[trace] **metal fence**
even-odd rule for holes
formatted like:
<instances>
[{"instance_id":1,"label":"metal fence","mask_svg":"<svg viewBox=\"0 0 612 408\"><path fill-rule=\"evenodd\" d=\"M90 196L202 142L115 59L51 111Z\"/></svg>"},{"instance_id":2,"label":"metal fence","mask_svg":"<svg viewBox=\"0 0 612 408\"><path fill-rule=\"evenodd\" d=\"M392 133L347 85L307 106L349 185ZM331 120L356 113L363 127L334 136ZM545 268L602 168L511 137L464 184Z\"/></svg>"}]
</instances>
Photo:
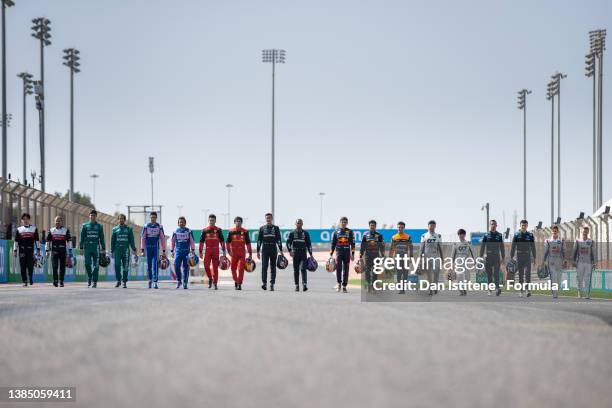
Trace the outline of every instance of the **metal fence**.
<instances>
[{"instance_id":1,"label":"metal fence","mask_svg":"<svg viewBox=\"0 0 612 408\"><path fill-rule=\"evenodd\" d=\"M565 252L568 259L572 252L574 241L581 236L581 227L588 226L590 230L590 236L595 242L595 248L597 255L598 263L598 267L607 269L612 268L612 260L610 256L610 251L612 247L610 240L610 230L612 218L609 213L605 213L597 214L559 224L560 235L565 241ZM552 233L550 226L533 230L534 235L537 243L543 244L545 240L551 237ZM543 250L538 256L540 262L543 255Z\"/></svg>"},{"instance_id":2,"label":"metal fence","mask_svg":"<svg viewBox=\"0 0 612 408\"><path fill-rule=\"evenodd\" d=\"M91 208L41 191L13 181L0 178L0 239L13 239L15 229L20 225L20 218L22 213L26 212L31 215L32 224L37 226L40 233L47 231L54 225L54 218L60 214L64 219L64 224L78 240L78 238L82 224L87 221ZM117 223L116 217L108 214L98 212L97 220L104 227L105 239L109 245L112 229ZM140 236L141 226L132 223L128 223L134 230L135 237ZM135 244L139 247L139 240L137 239Z\"/></svg>"}]
</instances>

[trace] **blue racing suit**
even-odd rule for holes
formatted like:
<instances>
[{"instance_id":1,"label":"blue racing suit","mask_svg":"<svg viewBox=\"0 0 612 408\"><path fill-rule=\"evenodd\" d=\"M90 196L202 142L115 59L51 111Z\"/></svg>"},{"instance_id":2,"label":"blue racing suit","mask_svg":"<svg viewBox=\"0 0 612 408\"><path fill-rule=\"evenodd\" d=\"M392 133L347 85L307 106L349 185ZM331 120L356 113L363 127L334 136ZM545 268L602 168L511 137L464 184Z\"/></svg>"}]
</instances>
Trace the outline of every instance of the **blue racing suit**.
<instances>
[{"instance_id":1,"label":"blue racing suit","mask_svg":"<svg viewBox=\"0 0 612 408\"><path fill-rule=\"evenodd\" d=\"M185 286L187 284L189 277L189 269L188 258L190 251L195 251L195 245L193 233L190 229L185 227L183 228L179 227L173 233L171 241L171 251L175 253L174 266L178 284L184 281ZM185 279L182 279L183 275Z\"/></svg>"},{"instance_id":2,"label":"blue racing suit","mask_svg":"<svg viewBox=\"0 0 612 408\"><path fill-rule=\"evenodd\" d=\"M142 230L141 235L141 247L145 252L147 264L148 281L158 282L158 266L159 250L160 244L163 251L165 251L166 247L166 237L162 226L158 223L147 223Z\"/></svg>"}]
</instances>

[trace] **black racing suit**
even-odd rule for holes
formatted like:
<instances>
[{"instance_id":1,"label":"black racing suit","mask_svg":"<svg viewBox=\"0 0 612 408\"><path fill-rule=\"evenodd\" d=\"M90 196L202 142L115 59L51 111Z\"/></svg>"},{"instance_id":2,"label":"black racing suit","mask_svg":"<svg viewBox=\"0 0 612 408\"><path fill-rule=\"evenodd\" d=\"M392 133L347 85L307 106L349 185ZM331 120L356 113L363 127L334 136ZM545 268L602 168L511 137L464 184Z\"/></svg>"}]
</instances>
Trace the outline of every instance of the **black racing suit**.
<instances>
[{"instance_id":1,"label":"black racing suit","mask_svg":"<svg viewBox=\"0 0 612 408\"><path fill-rule=\"evenodd\" d=\"M305 287L307 283L307 272L306 268L307 260L307 252L312 257L312 247L309 233L306 231L296 229L289 234L287 241L287 250L294 253L293 254L294 282L296 286L299 285L300 270L302 277L302 283Z\"/></svg>"},{"instance_id":2,"label":"black racing suit","mask_svg":"<svg viewBox=\"0 0 612 408\"><path fill-rule=\"evenodd\" d=\"M505 256L504 240L502 234L497 231L489 231L483 236L480 251L480 258L486 253L485 264L485 268L487 275L487 281L490 285L493 279L495 283L495 288L499 290L500 278L499 280L500 270L500 265Z\"/></svg>"},{"instance_id":3,"label":"black racing suit","mask_svg":"<svg viewBox=\"0 0 612 408\"><path fill-rule=\"evenodd\" d=\"M282 251L282 244L280 230L278 226L271 224L267 224L259 228L257 244L257 253L261 251L262 261L262 281L264 285L267 283L267 275L268 265L270 266L271 274L270 284L274 286L276 277L276 259L278 254L278 250Z\"/></svg>"},{"instance_id":4,"label":"black racing suit","mask_svg":"<svg viewBox=\"0 0 612 408\"><path fill-rule=\"evenodd\" d=\"M520 284L531 282L531 266L532 260L536 258L535 240L533 234L528 231L523 232L519 231L514 234L511 249L510 257L514 258L515 252L517 256L517 264Z\"/></svg>"},{"instance_id":5,"label":"black racing suit","mask_svg":"<svg viewBox=\"0 0 612 408\"><path fill-rule=\"evenodd\" d=\"M375 258L384 256L384 241L382 236L383 235L376 231L366 231L363 235L360 247L360 257L365 256L365 276L367 283L371 285L374 283L376 275L373 271Z\"/></svg>"},{"instance_id":6,"label":"black racing suit","mask_svg":"<svg viewBox=\"0 0 612 408\"><path fill-rule=\"evenodd\" d=\"M354 256L355 248L354 232L348 228L344 229L338 227L334 232L332 237L331 252L332 256L335 250L337 254L337 261L336 272L338 284L344 287L348 286L348 280L349 268L351 256Z\"/></svg>"},{"instance_id":7,"label":"black racing suit","mask_svg":"<svg viewBox=\"0 0 612 408\"><path fill-rule=\"evenodd\" d=\"M34 261L34 250L39 251L39 235L36 226L32 225L27 225L25 226L20 226L15 233L14 251L18 251L19 255L20 270L23 283L26 284L28 283L33 284Z\"/></svg>"},{"instance_id":8,"label":"black racing suit","mask_svg":"<svg viewBox=\"0 0 612 408\"><path fill-rule=\"evenodd\" d=\"M63 226L59 228L54 227L47 233L47 253L49 253L49 247L50 245L53 274L53 280L56 284L58 281L63 282L65 277L66 266L67 248L71 248L71 235L69 229ZM58 267L59 269L59 277L58 274Z\"/></svg>"}]
</instances>

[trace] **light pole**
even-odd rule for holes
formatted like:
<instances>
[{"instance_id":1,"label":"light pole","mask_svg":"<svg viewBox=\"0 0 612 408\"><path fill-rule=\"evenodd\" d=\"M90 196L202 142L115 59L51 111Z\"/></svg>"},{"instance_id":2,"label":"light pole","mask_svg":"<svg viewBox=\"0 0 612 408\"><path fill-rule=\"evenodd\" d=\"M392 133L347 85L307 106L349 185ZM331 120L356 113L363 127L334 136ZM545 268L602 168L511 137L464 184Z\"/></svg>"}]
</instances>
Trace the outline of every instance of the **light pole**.
<instances>
[{"instance_id":1,"label":"light pole","mask_svg":"<svg viewBox=\"0 0 612 408\"><path fill-rule=\"evenodd\" d=\"M598 30L598 39L596 48L598 59L598 83L599 87L598 92L599 106L598 110L599 122L598 149L598 199L599 197L598 208L603 204L603 192L602 188L603 178L602 170L603 156L602 142L603 110L602 106L603 94L603 52L605 49L605 45L606 29Z\"/></svg>"},{"instance_id":2,"label":"light pole","mask_svg":"<svg viewBox=\"0 0 612 408\"><path fill-rule=\"evenodd\" d=\"M14 6L14 0L1 0L2 2L1 12L2 26L2 117L3 121L2 126L2 176L6 181L7 175L7 124L4 119L7 118L7 103L6 90L7 86L6 75L6 25L5 16L6 8L9 7Z\"/></svg>"},{"instance_id":3,"label":"light pole","mask_svg":"<svg viewBox=\"0 0 612 408\"><path fill-rule=\"evenodd\" d=\"M27 95L33 94L33 85L32 74L25 72L18 74L17 76L22 79L23 85L22 90L23 88L23 176L24 184L27 184L27 158L26 154L27 150L27 122L26 118L27 114Z\"/></svg>"},{"instance_id":4,"label":"light pole","mask_svg":"<svg viewBox=\"0 0 612 408\"><path fill-rule=\"evenodd\" d=\"M587 76L593 76L593 103L594 151L594 172L595 200L594 211L603 204L603 192L602 188L603 184L602 163L603 158L602 147L602 128L603 122L602 118L603 114L602 102L603 96L603 53L605 49L605 45L606 29L597 29L589 32L591 49L589 55L587 55Z\"/></svg>"},{"instance_id":5,"label":"light pole","mask_svg":"<svg viewBox=\"0 0 612 408\"><path fill-rule=\"evenodd\" d=\"M94 208L96 205L96 179L100 177L99 175L94 173L90 175L90 178L92 178L93 188L93 194L92 199L93 197L93 202Z\"/></svg>"},{"instance_id":6,"label":"light pole","mask_svg":"<svg viewBox=\"0 0 612 408\"><path fill-rule=\"evenodd\" d=\"M277 63L285 63L285 50L273 49L266 49L262 51L262 61L265 63L272 63L272 100L271 147L271 213L275 214L275 67Z\"/></svg>"},{"instance_id":7,"label":"light pole","mask_svg":"<svg viewBox=\"0 0 612 408\"><path fill-rule=\"evenodd\" d=\"M485 231L489 232L490 214L490 205L487 201L481 208L481 211L485 211L486 213L486 227Z\"/></svg>"},{"instance_id":8,"label":"light pole","mask_svg":"<svg viewBox=\"0 0 612 408\"><path fill-rule=\"evenodd\" d=\"M149 162L149 169L151 180L151 209L153 212L154 200L154 183L153 179L154 167L154 157L150 157L148 158Z\"/></svg>"},{"instance_id":9,"label":"light pole","mask_svg":"<svg viewBox=\"0 0 612 408\"><path fill-rule=\"evenodd\" d=\"M0 119L0 125L3 126L6 124L7 129L9 126L10 128L10 124L12 120L12 114L10 113L7 114L3 117L7 119L6 120Z\"/></svg>"},{"instance_id":10,"label":"light pole","mask_svg":"<svg viewBox=\"0 0 612 408\"><path fill-rule=\"evenodd\" d=\"M69 200L73 202L74 186L74 74L80 72L79 63L80 58L79 56L80 52L76 48L63 49L64 54L63 58L66 60L62 63L70 69L70 179Z\"/></svg>"},{"instance_id":11,"label":"light pole","mask_svg":"<svg viewBox=\"0 0 612 408\"><path fill-rule=\"evenodd\" d=\"M598 149L597 142L598 144L597 121L597 95L596 86L597 82L596 71L596 53L592 49L591 53L587 54L585 58L586 68L585 76L593 78L593 97L592 110L593 108L592 117L593 140L592 151L592 165L593 169L592 180L592 197L593 195L592 211L595 212L598 208L598 181L597 183L598 176L597 172L598 170L597 163L598 159L597 154Z\"/></svg>"},{"instance_id":12,"label":"light pole","mask_svg":"<svg viewBox=\"0 0 612 408\"><path fill-rule=\"evenodd\" d=\"M32 179L32 188L35 188L35 184L37 179L40 185L40 177L35 171L31 171L30 175Z\"/></svg>"},{"instance_id":13,"label":"light pole","mask_svg":"<svg viewBox=\"0 0 612 408\"><path fill-rule=\"evenodd\" d=\"M46 179L45 166L45 117L44 94L44 89L45 85L44 78L44 47L51 45L51 33L50 20L42 17L31 20L34 25L32 27L33 32L32 36L40 41L40 84L39 101L37 101L37 108L39 109L40 127L40 148L41 152L40 156L41 160L41 167L40 171L41 183L41 190L45 192Z\"/></svg>"},{"instance_id":14,"label":"light pole","mask_svg":"<svg viewBox=\"0 0 612 408\"><path fill-rule=\"evenodd\" d=\"M546 98L551 101L551 226L554 222L554 129L555 101L554 96L556 95L558 88L557 89L558 83L552 79L547 85L547 94Z\"/></svg>"},{"instance_id":15,"label":"light pole","mask_svg":"<svg viewBox=\"0 0 612 408\"><path fill-rule=\"evenodd\" d=\"M320 229L322 229L323 211L323 197L325 196L325 192L319 192L320 200Z\"/></svg>"},{"instance_id":16,"label":"light pole","mask_svg":"<svg viewBox=\"0 0 612 408\"><path fill-rule=\"evenodd\" d=\"M523 89L518 92L518 109L523 110L523 218L526 219L527 217L526 204L526 196L527 170L526 147L526 110L527 112L526 95L531 94L531 90Z\"/></svg>"},{"instance_id":17,"label":"light pole","mask_svg":"<svg viewBox=\"0 0 612 408\"><path fill-rule=\"evenodd\" d=\"M228 230L229 228L230 217L231 211L231 197L230 192L231 194L231 188L235 187L231 184L226 184L227 192L227 208Z\"/></svg>"},{"instance_id":18,"label":"light pole","mask_svg":"<svg viewBox=\"0 0 612 408\"><path fill-rule=\"evenodd\" d=\"M560 134L561 124L560 118L561 118L560 112L561 102L561 80L568 76L558 72L551 77L556 83L557 107L557 217L561 217L561 138Z\"/></svg>"}]
</instances>

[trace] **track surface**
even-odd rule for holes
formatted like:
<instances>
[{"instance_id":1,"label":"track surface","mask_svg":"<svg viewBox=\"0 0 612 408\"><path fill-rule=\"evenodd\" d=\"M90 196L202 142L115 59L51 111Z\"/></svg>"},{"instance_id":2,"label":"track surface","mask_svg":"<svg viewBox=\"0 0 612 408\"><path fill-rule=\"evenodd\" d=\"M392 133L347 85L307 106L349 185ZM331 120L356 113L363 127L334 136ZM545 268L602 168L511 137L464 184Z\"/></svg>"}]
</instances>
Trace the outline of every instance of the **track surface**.
<instances>
[{"instance_id":1,"label":"track surface","mask_svg":"<svg viewBox=\"0 0 612 408\"><path fill-rule=\"evenodd\" d=\"M441 302L421 303L363 303L356 288L346 295L333 292L334 277L321 272L310 274L310 292L293 293L292 277L284 271L274 293L261 291L258 274L248 275L242 292L234 291L232 282L225 282L217 292L195 284L188 290L176 290L167 282L158 291L149 291L142 282L133 282L128 289L114 289L109 282L94 290L77 283L60 290L43 284L26 289L9 285L0 286L0 386L56 385L77 387L77 403L21 404L17 406L86 407L263 407L390 407L421 406L484 407L610 406L609 395L612 372L612 301L579 302L568 298L560 302L466 303Z\"/></svg>"}]
</instances>

